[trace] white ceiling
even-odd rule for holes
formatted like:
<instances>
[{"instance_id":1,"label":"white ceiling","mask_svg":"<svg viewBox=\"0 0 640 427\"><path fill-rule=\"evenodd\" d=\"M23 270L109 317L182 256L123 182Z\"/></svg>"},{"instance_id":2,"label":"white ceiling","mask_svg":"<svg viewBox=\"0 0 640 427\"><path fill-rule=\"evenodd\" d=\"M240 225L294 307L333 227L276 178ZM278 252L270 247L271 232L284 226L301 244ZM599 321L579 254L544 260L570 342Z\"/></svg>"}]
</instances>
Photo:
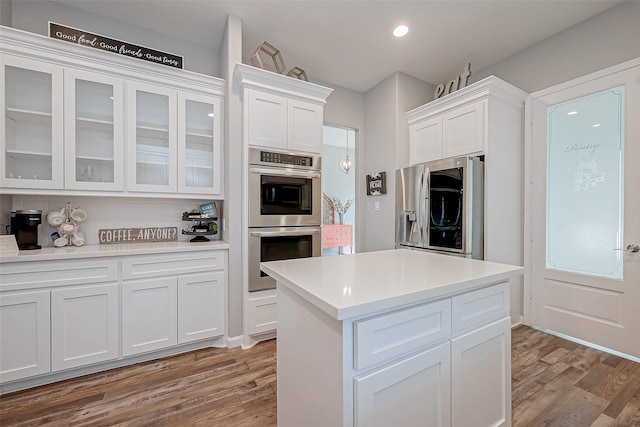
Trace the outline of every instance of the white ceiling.
<instances>
[{"instance_id":1,"label":"white ceiling","mask_svg":"<svg viewBox=\"0 0 640 427\"><path fill-rule=\"evenodd\" d=\"M305 70L311 80L317 80L359 91L366 91L397 70L434 84L450 80L461 73L465 64L471 62L473 70L478 71L622 2L615 0L587 0L417 1L321 1L315 0L263 1L247 0L56 0L63 4L215 50L220 48L227 14L232 13L241 18L243 25L243 50L246 62L260 43L268 41L280 50L288 69L297 66ZM410 28L409 34L400 40L390 35L393 28L402 23Z\"/></svg>"}]
</instances>

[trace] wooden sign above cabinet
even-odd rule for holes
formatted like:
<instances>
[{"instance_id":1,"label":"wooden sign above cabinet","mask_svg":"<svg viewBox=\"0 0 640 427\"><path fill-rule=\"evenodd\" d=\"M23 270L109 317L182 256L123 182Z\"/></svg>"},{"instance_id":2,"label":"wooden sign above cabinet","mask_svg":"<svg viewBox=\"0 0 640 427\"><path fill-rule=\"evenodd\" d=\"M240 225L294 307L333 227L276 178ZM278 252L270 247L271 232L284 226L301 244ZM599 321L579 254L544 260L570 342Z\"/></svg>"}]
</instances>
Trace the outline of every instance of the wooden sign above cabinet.
<instances>
[{"instance_id":1,"label":"wooden sign above cabinet","mask_svg":"<svg viewBox=\"0 0 640 427\"><path fill-rule=\"evenodd\" d=\"M79 29L65 26L49 21L49 37L60 40L92 48L110 52L163 65L181 69L183 68L183 57L169 53L163 52L122 41L105 37Z\"/></svg>"}]
</instances>

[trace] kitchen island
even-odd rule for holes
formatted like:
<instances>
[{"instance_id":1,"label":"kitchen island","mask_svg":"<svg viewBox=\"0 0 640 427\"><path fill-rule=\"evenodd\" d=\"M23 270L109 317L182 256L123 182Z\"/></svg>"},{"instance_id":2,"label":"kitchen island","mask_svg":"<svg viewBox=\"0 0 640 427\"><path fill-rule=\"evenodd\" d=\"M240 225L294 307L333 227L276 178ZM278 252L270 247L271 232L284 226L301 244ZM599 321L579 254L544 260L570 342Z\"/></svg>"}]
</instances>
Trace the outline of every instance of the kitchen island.
<instances>
[{"instance_id":1,"label":"kitchen island","mask_svg":"<svg viewBox=\"0 0 640 427\"><path fill-rule=\"evenodd\" d=\"M278 395L278 426L302 426L511 426L509 281L523 273L524 268L417 251L397 249L338 257L320 257L262 263L260 268L278 281L278 344L277 367Z\"/></svg>"}]
</instances>

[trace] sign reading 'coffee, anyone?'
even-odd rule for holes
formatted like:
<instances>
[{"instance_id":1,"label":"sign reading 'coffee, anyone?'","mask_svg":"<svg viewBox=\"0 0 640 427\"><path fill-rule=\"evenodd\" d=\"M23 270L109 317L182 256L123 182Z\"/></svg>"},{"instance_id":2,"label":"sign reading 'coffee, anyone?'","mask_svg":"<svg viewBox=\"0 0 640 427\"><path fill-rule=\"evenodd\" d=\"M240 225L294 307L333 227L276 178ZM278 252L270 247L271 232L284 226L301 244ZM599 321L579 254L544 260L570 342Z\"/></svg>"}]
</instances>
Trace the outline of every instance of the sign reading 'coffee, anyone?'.
<instances>
[{"instance_id":1,"label":"sign reading 'coffee, anyone?'","mask_svg":"<svg viewBox=\"0 0 640 427\"><path fill-rule=\"evenodd\" d=\"M82 30L61 25L53 22L49 22L49 37L83 46L114 53L167 66L183 69L183 57L176 55L144 47L127 42L109 38Z\"/></svg>"},{"instance_id":2,"label":"sign reading 'coffee, anyone?'","mask_svg":"<svg viewBox=\"0 0 640 427\"><path fill-rule=\"evenodd\" d=\"M125 243L135 243L154 242L177 241L177 227L149 227L145 228L130 228L108 229L99 229L99 244Z\"/></svg>"}]
</instances>

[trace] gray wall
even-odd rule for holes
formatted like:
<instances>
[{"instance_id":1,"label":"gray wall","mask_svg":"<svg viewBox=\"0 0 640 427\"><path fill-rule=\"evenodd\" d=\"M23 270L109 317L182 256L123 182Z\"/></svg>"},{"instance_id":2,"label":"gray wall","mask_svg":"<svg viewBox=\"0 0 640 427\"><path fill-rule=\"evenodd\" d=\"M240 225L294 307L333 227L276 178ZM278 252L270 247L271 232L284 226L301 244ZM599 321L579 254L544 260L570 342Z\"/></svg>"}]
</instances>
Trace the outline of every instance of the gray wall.
<instances>
[{"instance_id":1,"label":"gray wall","mask_svg":"<svg viewBox=\"0 0 640 427\"><path fill-rule=\"evenodd\" d=\"M0 25L7 26L12 26L12 0L0 0Z\"/></svg>"},{"instance_id":2,"label":"gray wall","mask_svg":"<svg viewBox=\"0 0 640 427\"><path fill-rule=\"evenodd\" d=\"M396 161L396 169L409 166L409 140L407 119L405 113L424 104L431 100L436 86L402 73L398 73L397 90L397 116Z\"/></svg>"},{"instance_id":3,"label":"gray wall","mask_svg":"<svg viewBox=\"0 0 640 427\"><path fill-rule=\"evenodd\" d=\"M490 75L494 75L530 93L567 81L640 56L640 1L626 1L577 25L540 42L496 64L471 75L470 82L474 82Z\"/></svg>"},{"instance_id":4,"label":"gray wall","mask_svg":"<svg viewBox=\"0 0 640 427\"><path fill-rule=\"evenodd\" d=\"M393 248L395 243L395 171L397 167L407 165L409 161L408 128L405 112L426 103L435 87L432 85L401 73L395 73L365 93L365 124L366 140L362 147L363 167L358 171L363 177L357 191L358 201L362 215L357 223L362 243L359 247L359 251L369 251L389 249ZM364 175L385 170L386 174L387 195L378 196L366 196L366 182ZM375 203L379 202L379 211L375 210Z\"/></svg>"},{"instance_id":5,"label":"gray wall","mask_svg":"<svg viewBox=\"0 0 640 427\"><path fill-rule=\"evenodd\" d=\"M387 175L387 194L379 196L366 196L366 180L362 179L356 190L363 220L357 222L362 244L358 247L360 251L373 251L393 248L394 238L393 220L394 216L394 199L393 192L388 190L394 188L394 183L397 105L396 106L397 73L395 73L365 93L365 121L366 141L361 148L362 167L357 170L363 176L371 173L385 171ZM375 202L379 203L379 210L375 210Z\"/></svg>"},{"instance_id":6,"label":"gray wall","mask_svg":"<svg viewBox=\"0 0 640 427\"><path fill-rule=\"evenodd\" d=\"M220 77L220 64L218 51L176 39L168 37L159 32L150 31L122 23L118 21L98 16L58 3L49 1L35 0L31 1L12 1L11 27L47 36L48 32L48 21L50 21L96 33L108 37L133 43L182 56L184 57L184 68L187 70L209 75ZM1 5L8 0L0 0ZM4 5L2 11L4 16ZM124 9L122 13L127 13Z\"/></svg>"}]
</instances>

